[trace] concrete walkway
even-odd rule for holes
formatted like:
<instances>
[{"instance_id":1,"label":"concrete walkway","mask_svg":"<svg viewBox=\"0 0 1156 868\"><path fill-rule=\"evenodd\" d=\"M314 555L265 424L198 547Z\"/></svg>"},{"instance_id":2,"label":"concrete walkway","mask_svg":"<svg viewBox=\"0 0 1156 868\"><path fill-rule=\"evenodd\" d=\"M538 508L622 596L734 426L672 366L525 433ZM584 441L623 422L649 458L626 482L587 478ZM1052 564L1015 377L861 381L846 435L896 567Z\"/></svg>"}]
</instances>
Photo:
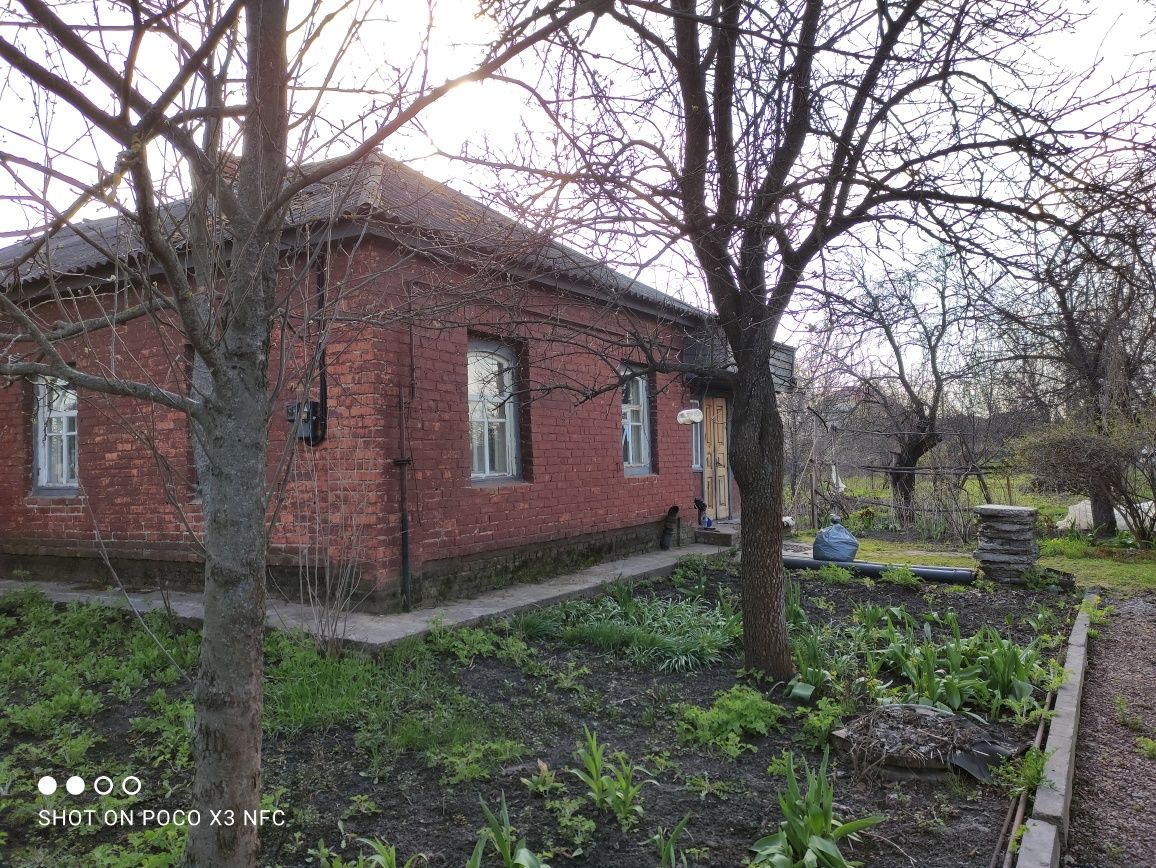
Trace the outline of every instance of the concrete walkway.
<instances>
[{"instance_id":1,"label":"concrete walkway","mask_svg":"<svg viewBox=\"0 0 1156 868\"><path fill-rule=\"evenodd\" d=\"M666 551L651 552L602 563L574 573L557 576L531 584L519 584L484 593L473 598L448 601L435 607L417 609L409 613L375 615L355 613L348 616L346 640L372 647L382 647L411 636L420 636L430 631L433 622L445 626L463 626L490 618L593 594L605 585L621 579L634 580L669 574L678 560L688 555L712 555L726 550L712 545L694 544ZM0 594L17 589L38 588L50 599L60 602L88 601L126 607L125 593L115 589L98 590L78 584L0 579ZM299 628L315 633L315 620L311 607L269 598L267 624L277 628ZM173 611L179 617L198 621L204 619L200 593L170 592L168 596ZM160 591L130 591L129 596L137 609L143 611L165 608Z\"/></svg>"}]
</instances>

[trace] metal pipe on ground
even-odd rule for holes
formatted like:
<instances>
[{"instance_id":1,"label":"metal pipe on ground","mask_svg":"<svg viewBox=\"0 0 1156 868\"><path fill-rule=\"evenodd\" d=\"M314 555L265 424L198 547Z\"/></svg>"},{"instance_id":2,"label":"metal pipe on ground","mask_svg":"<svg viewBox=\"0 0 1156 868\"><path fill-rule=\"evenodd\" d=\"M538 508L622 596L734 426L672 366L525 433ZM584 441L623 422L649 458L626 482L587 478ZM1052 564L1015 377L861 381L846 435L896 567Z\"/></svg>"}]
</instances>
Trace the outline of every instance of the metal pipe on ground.
<instances>
[{"instance_id":1,"label":"metal pipe on ground","mask_svg":"<svg viewBox=\"0 0 1156 868\"><path fill-rule=\"evenodd\" d=\"M877 578L884 572L899 566L907 566L915 575L924 580L948 584L970 584L976 579L976 571L964 568L887 564L859 561L828 561L805 557L785 555L783 559L786 569L820 569L825 566L834 565L868 577Z\"/></svg>"}]
</instances>

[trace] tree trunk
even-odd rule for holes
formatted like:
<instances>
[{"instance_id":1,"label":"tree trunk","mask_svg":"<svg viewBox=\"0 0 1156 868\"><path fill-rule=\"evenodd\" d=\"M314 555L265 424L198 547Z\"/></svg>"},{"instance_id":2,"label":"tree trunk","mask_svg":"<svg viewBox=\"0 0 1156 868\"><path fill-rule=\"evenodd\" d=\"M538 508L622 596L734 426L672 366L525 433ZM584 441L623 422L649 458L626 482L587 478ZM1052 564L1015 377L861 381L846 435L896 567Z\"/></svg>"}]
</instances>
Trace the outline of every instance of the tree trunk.
<instances>
[{"instance_id":1,"label":"tree trunk","mask_svg":"<svg viewBox=\"0 0 1156 868\"><path fill-rule=\"evenodd\" d=\"M914 520L915 509L914 498L916 475L912 470L914 464L908 457L900 455L897 462L898 467L907 468L906 470L893 470L889 473L892 490L893 507L899 524L905 528L910 526Z\"/></svg>"},{"instance_id":2,"label":"tree trunk","mask_svg":"<svg viewBox=\"0 0 1156 868\"><path fill-rule=\"evenodd\" d=\"M193 695L196 712L193 740L195 768L192 803L202 811L204 822L191 828L183 859L189 866L256 866L258 827L244 821L244 811L258 808L261 793L263 642L265 605L265 462L268 439L265 389L263 381L238 390L225 400L216 399L200 435L204 453L199 471L202 487L205 557L204 623L200 667ZM222 811L220 825L211 824L212 810Z\"/></svg>"},{"instance_id":3,"label":"tree trunk","mask_svg":"<svg viewBox=\"0 0 1156 868\"><path fill-rule=\"evenodd\" d=\"M1112 502L1104 491L1092 491L1090 495L1090 499L1093 529L1096 536L1102 538L1113 536L1116 532L1116 522L1114 508Z\"/></svg>"},{"instance_id":4,"label":"tree trunk","mask_svg":"<svg viewBox=\"0 0 1156 868\"><path fill-rule=\"evenodd\" d=\"M267 462L270 410L268 372L283 214L265 212L283 188L286 169L288 75L285 48L287 4L248 0L245 11L246 85L251 108L246 118L236 192L238 213L229 221L233 242L227 262L228 277L221 305L219 339L211 376L211 394L201 395L196 456L202 488L205 559L204 619L200 667L194 691L195 717L193 739L195 769L192 803L207 820L190 829L182 863L199 868L250 868L257 864L259 826L244 816L259 809L261 795L263 668L266 564Z\"/></svg>"},{"instance_id":5,"label":"tree trunk","mask_svg":"<svg viewBox=\"0 0 1156 868\"><path fill-rule=\"evenodd\" d=\"M767 335L766 346L738 366L732 417L730 459L742 501L741 563L743 634L746 668L765 673L774 680L789 680L794 674L785 614L785 570L782 557L783 427L776 403L773 380L769 364L769 339Z\"/></svg>"},{"instance_id":6,"label":"tree trunk","mask_svg":"<svg viewBox=\"0 0 1156 868\"><path fill-rule=\"evenodd\" d=\"M941 442L941 437L933 431L926 432L899 438L900 450L894 454L894 469L888 473L892 488L893 507L899 522L904 528L910 526L915 520L915 491L917 479L916 469L920 460Z\"/></svg>"}]
</instances>

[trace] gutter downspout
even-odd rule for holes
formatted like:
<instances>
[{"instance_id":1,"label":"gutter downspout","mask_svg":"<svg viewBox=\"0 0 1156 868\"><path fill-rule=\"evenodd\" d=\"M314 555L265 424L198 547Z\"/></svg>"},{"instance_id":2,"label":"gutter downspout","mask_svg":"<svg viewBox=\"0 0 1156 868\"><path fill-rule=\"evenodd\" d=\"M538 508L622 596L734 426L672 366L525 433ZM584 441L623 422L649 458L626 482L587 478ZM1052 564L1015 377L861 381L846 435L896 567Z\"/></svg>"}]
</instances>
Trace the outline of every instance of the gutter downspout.
<instances>
[{"instance_id":1,"label":"gutter downspout","mask_svg":"<svg viewBox=\"0 0 1156 868\"><path fill-rule=\"evenodd\" d=\"M400 455L392 461L399 473L399 504L402 608L404 612L411 612L413 604L409 495L408 488L408 473L413 460L407 449L407 403L404 385L398 383L398 450ZM408 329L409 398L411 402L416 393L416 372L415 367L413 321L410 315ZM411 284L407 281L405 285L408 310L412 312Z\"/></svg>"},{"instance_id":2,"label":"gutter downspout","mask_svg":"<svg viewBox=\"0 0 1156 868\"><path fill-rule=\"evenodd\" d=\"M412 609L412 578L410 556L410 538L408 492L408 469L413 460L409 457L395 458L392 463L399 469L400 503L400 538L401 560L402 604L403 611L409 613Z\"/></svg>"},{"instance_id":3,"label":"gutter downspout","mask_svg":"<svg viewBox=\"0 0 1156 868\"><path fill-rule=\"evenodd\" d=\"M320 325L318 367L318 401L319 409L318 418L315 422L317 433L316 442L310 442L311 446L319 445L325 438L327 433L328 411L327 367L326 349L328 337L328 325L323 319ZM328 259L319 256L316 273L316 287L318 311L320 317L326 317L328 273Z\"/></svg>"}]
</instances>

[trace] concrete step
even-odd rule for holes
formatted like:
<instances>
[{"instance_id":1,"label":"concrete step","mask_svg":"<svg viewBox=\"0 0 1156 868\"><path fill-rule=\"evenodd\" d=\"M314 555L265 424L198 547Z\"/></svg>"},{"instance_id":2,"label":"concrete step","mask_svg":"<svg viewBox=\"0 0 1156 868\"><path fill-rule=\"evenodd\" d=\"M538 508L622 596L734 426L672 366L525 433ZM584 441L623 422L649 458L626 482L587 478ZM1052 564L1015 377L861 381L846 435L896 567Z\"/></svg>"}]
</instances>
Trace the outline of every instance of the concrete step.
<instances>
[{"instance_id":1,"label":"concrete step","mask_svg":"<svg viewBox=\"0 0 1156 868\"><path fill-rule=\"evenodd\" d=\"M722 547L732 547L738 545L740 537L740 529L738 525L718 525L711 528L697 528L695 532L695 543L714 545Z\"/></svg>"}]
</instances>

